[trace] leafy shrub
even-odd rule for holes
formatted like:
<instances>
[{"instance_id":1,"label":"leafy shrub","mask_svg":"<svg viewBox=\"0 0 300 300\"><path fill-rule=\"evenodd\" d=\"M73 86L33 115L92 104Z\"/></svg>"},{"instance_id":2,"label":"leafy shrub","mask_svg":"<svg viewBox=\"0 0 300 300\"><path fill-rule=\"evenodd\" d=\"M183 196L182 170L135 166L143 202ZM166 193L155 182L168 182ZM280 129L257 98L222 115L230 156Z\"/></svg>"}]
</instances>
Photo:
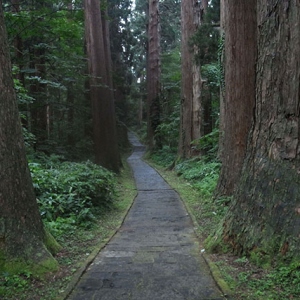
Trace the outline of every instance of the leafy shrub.
<instances>
[{"instance_id":1,"label":"leafy shrub","mask_svg":"<svg viewBox=\"0 0 300 300\"><path fill-rule=\"evenodd\" d=\"M217 157L218 148L219 136L219 130L218 128L214 128L213 131L208 134L205 135L199 139L195 140L192 142L196 149L200 150L204 153L211 159L213 159Z\"/></svg>"},{"instance_id":2,"label":"leafy shrub","mask_svg":"<svg viewBox=\"0 0 300 300\"><path fill-rule=\"evenodd\" d=\"M32 273L28 272L25 272L16 274L5 273L1 274L0 281L0 297L3 296L7 296L11 299L15 299L15 293L23 291L24 289L28 287L29 283L32 278Z\"/></svg>"},{"instance_id":3,"label":"leafy shrub","mask_svg":"<svg viewBox=\"0 0 300 300\"><path fill-rule=\"evenodd\" d=\"M177 147L178 143L179 135L180 119L179 115L180 113L179 109L179 106L174 108L176 110L170 114L162 118L162 119L156 129L155 134L156 139L159 139L163 145L170 146L168 147L173 148Z\"/></svg>"},{"instance_id":4,"label":"leafy shrub","mask_svg":"<svg viewBox=\"0 0 300 300\"><path fill-rule=\"evenodd\" d=\"M207 85L211 88L215 89L219 89L220 85L220 78L221 74L220 73L220 69L218 63L209 63L211 64L206 64L201 67L201 74L207 81Z\"/></svg>"},{"instance_id":5,"label":"leafy shrub","mask_svg":"<svg viewBox=\"0 0 300 300\"><path fill-rule=\"evenodd\" d=\"M255 299L270 299L274 300L295 299L300 299L300 268L299 263L293 263L289 266L280 266L270 270L262 276L257 276L257 271L241 272L238 276L238 289L241 289L241 287L247 287L249 290L249 294L251 293Z\"/></svg>"},{"instance_id":6,"label":"leafy shrub","mask_svg":"<svg viewBox=\"0 0 300 300\"><path fill-rule=\"evenodd\" d=\"M90 221L94 219L94 211L105 208L109 208L112 206L115 193L115 182L114 175L110 172L103 168L90 162L82 163L67 162L57 163L53 163L54 157L47 166L40 163L29 163L35 190L42 217L48 221L54 221L59 217L67 218L75 216L78 223L85 221Z\"/></svg>"},{"instance_id":7,"label":"leafy shrub","mask_svg":"<svg viewBox=\"0 0 300 300\"><path fill-rule=\"evenodd\" d=\"M151 159L156 163L164 167L168 167L169 166L175 161L177 153L175 149L168 146L163 146L163 148L162 149L158 149L151 153Z\"/></svg>"},{"instance_id":8,"label":"leafy shrub","mask_svg":"<svg viewBox=\"0 0 300 300\"><path fill-rule=\"evenodd\" d=\"M220 168L220 163L215 161L207 161L204 159L195 158L197 159L186 160L176 165L175 170L177 174L185 179L193 186L205 194L212 194L216 186L219 174Z\"/></svg>"}]
</instances>

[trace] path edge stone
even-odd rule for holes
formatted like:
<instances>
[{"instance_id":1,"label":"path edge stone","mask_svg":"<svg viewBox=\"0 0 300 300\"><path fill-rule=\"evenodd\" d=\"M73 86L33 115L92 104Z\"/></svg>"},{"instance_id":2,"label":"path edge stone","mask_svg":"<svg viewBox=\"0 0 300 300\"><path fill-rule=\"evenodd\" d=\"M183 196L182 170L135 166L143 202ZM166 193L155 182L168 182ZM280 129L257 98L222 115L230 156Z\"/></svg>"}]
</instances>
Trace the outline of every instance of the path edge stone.
<instances>
[{"instance_id":1,"label":"path edge stone","mask_svg":"<svg viewBox=\"0 0 300 300\"><path fill-rule=\"evenodd\" d=\"M230 299L230 298L233 294L233 293L229 287L229 286L222 276L220 271L218 267L213 261L209 259L208 255L203 252L201 254L207 264L214 279L217 285L223 294L223 295L226 299ZM193 223L194 227L199 227L199 225L191 211L189 207L183 199L177 190L174 187L174 189L178 195L186 209ZM195 229L194 231L198 239L200 241L200 237L196 230Z\"/></svg>"},{"instance_id":2,"label":"path edge stone","mask_svg":"<svg viewBox=\"0 0 300 300\"><path fill-rule=\"evenodd\" d=\"M211 274L213 277L217 285L223 294L224 297L229 300L232 299L233 293L229 286L222 276L218 266L211 260L209 258L205 253L201 253L210 270ZM196 219L192 213L191 210L187 204L183 199L180 194L175 187L174 187L170 185L178 195L183 204L187 211L193 223L194 227L199 227L199 225ZM151 164L148 159L143 159L143 160L156 170L165 181L169 184L162 174L156 167L154 164ZM200 240L200 236L195 229L194 231L198 239Z\"/></svg>"},{"instance_id":3,"label":"path edge stone","mask_svg":"<svg viewBox=\"0 0 300 300\"><path fill-rule=\"evenodd\" d=\"M226 297L226 299L230 299L230 298L233 294L233 293L229 286L222 276L218 266L213 262L205 252L202 252L201 254L206 262L215 281L218 286L222 292L224 297ZM175 190L179 196L188 213L191 218L194 225L194 227L199 227L199 225L195 217L192 213L189 207L185 201L182 198L176 189ZM200 237L196 230L194 230L195 233L200 241Z\"/></svg>"},{"instance_id":4,"label":"path edge stone","mask_svg":"<svg viewBox=\"0 0 300 300\"><path fill-rule=\"evenodd\" d=\"M136 194L133 199L131 203L128 207L124 213L122 217L122 220L119 226L114 230L112 232L109 236L100 242L95 246L95 250L88 256L88 258L81 263L81 267L72 275L72 278L66 289L60 295L55 298L55 300L66 300L68 297L72 292L82 276L86 271L91 264L95 259L96 257L101 251L112 239L118 232L123 224L130 210L134 203L136 198L137 198L138 192L136 192Z\"/></svg>"}]
</instances>

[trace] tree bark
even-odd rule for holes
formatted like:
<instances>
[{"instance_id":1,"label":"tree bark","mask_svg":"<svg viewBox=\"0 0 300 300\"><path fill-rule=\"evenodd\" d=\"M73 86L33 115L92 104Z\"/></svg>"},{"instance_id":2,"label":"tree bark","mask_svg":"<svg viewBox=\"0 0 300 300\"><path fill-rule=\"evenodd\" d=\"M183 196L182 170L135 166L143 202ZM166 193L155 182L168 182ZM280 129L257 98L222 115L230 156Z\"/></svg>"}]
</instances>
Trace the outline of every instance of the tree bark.
<instances>
[{"instance_id":1,"label":"tree bark","mask_svg":"<svg viewBox=\"0 0 300 300\"><path fill-rule=\"evenodd\" d=\"M225 47L224 43L225 39L225 0L221 0L220 3L220 32L221 40L220 38L221 53L219 53L220 75L220 103L219 126L219 140L218 157L220 161L223 161L224 140L225 122L225 72L224 68L225 64Z\"/></svg>"},{"instance_id":2,"label":"tree bark","mask_svg":"<svg viewBox=\"0 0 300 300\"><path fill-rule=\"evenodd\" d=\"M300 210L299 196L300 192L300 149L299 145L300 119L300 51L300 2L295 0L287 1L277 1L266 0L257 2L258 22L258 39L257 90L255 116L255 123L251 132L246 159L237 192L224 224L224 239L231 244L236 252L248 254L253 252L269 262L272 258L282 258L288 262L299 258L300 241L299 236L300 224L299 220Z\"/></svg>"},{"instance_id":3,"label":"tree bark","mask_svg":"<svg viewBox=\"0 0 300 300\"><path fill-rule=\"evenodd\" d=\"M256 16L255 1L245 1L234 0L226 2L225 8L225 97L221 113L222 126L224 131L222 155L222 165L221 172L217 188L217 194L227 196L232 195L239 178L246 151L248 133L251 127L253 116L253 111L255 99L255 72L256 50Z\"/></svg>"},{"instance_id":4,"label":"tree bark","mask_svg":"<svg viewBox=\"0 0 300 300\"><path fill-rule=\"evenodd\" d=\"M95 152L95 159L96 163L115 172L119 172L121 164L120 156L118 146L114 103L110 70L110 61L108 49L109 43L103 32L106 32L101 15L99 0L85 0L85 31L87 46L88 62L90 78L90 91L92 107L93 129Z\"/></svg>"},{"instance_id":5,"label":"tree bark","mask_svg":"<svg viewBox=\"0 0 300 300\"><path fill-rule=\"evenodd\" d=\"M147 135L148 145L151 150L155 146L160 146L159 141L155 141L154 137L156 129L160 122L160 75L161 71L160 68L161 64L160 57L160 33L159 10L159 0L149 0L149 13L148 36L148 46L147 69Z\"/></svg>"},{"instance_id":6,"label":"tree bark","mask_svg":"<svg viewBox=\"0 0 300 300\"><path fill-rule=\"evenodd\" d=\"M181 52L182 64L181 68L182 72L181 93L181 110L180 135L178 153L180 157L187 158L197 154L192 144L192 141L198 139L202 136L202 125L203 121L201 100L202 92L202 81L200 69L200 66L196 64L194 57L198 50L197 48L191 49L190 44L190 39L195 33L202 21L204 13L207 9L208 1L205 0L200 7L198 1L190 0L183 0L181 3L181 30L182 34L181 47Z\"/></svg>"},{"instance_id":7,"label":"tree bark","mask_svg":"<svg viewBox=\"0 0 300 300\"><path fill-rule=\"evenodd\" d=\"M25 79L24 72L20 72L23 68L23 42L21 36L18 34L17 34L14 40L15 56L15 61L19 68L19 71L16 77L23 85L24 87L25 83ZM20 12L20 1L18 0L13 0L11 1L12 7L12 12L16 14L19 14Z\"/></svg>"},{"instance_id":8,"label":"tree bark","mask_svg":"<svg viewBox=\"0 0 300 300\"><path fill-rule=\"evenodd\" d=\"M36 148L46 152L50 152L47 146L49 138L50 130L50 105L48 101L48 88L46 83L41 81L47 79L47 74L46 61L47 51L44 45L45 41L45 37L41 36L33 38L31 42L29 49L30 62L29 64L31 69L35 70L34 76L41 79L40 80L36 79L33 80L30 85L29 91L31 95L35 100L30 106L31 108L30 112L32 133L36 136L36 141L35 146ZM43 9L50 5L46 1L42 0L40 1L34 1L33 6L34 4L35 9ZM40 17L39 22L44 23L44 17Z\"/></svg>"},{"instance_id":9,"label":"tree bark","mask_svg":"<svg viewBox=\"0 0 300 300\"><path fill-rule=\"evenodd\" d=\"M47 249L44 243L47 243L47 235L44 230L36 200L29 170L26 159L24 142L21 127L11 73L11 68L8 45L7 46L2 7L2 2L0 1L0 78L0 100L1 104L0 115L0 227L0 271L4 270L9 272L22 271L26 269L30 269L34 272L41 273L53 270L57 268L57 263L53 258Z\"/></svg>"}]
</instances>

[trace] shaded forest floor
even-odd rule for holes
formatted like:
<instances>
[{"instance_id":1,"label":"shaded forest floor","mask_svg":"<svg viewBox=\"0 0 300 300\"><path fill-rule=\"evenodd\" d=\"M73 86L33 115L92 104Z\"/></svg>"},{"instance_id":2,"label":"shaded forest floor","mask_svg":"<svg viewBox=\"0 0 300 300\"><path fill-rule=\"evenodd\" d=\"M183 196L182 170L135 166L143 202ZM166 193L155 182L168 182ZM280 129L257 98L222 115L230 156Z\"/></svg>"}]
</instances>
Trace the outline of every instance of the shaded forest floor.
<instances>
[{"instance_id":1,"label":"shaded forest floor","mask_svg":"<svg viewBox=\"0 0 300 300\"><path fill-rule=\"evenodd\" d=\"M43 300L64 299L71 281L75 280L81 267L85 264L89 257L94 255L114 233L120 225L136 194L135 186L128 165L118 178L118 198L114 209L104 213L94 226L87 228L76 228L65 225L65 232L56 239L65 249L56 255L61 267L58 272L50 274L42 280L33 277L30 273L18 275L0 277L0 299L29 300ZM292 270L289 266L265 270L254 265L245 257L237 257L230 254L211 254L205 253L206 258L214 264L231 290L231 299L270 300L300 299L300 269L297 265ZM204 241L218 226L227 210L226 199L216 202L212 200L212 189L206 188L207 181L201 189L201 185L195 188L191 182L178 176L178 172L170 171L148 160L160 173L171 186L177 190L184 202L194 222L194 228L200 240L201 248L205 250Z\"/></svg>"}]
</instances>

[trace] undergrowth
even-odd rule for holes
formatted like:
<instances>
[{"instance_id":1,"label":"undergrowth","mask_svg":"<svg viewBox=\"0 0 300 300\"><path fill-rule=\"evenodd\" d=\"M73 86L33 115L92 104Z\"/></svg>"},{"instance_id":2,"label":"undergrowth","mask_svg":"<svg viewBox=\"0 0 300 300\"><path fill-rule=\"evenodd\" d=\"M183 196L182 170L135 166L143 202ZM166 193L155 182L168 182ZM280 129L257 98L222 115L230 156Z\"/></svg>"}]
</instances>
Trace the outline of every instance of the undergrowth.
<instances>
[{"instance_id":1,"label":"undergrowth","mask_svg":"<svg viewBox=\"0 0 300 300\"><path fill-rule=\"evenodd\" d=\"M86 225L90 222L94 221L97 214L101 213L101 210L106 210L112 207L115 194L115 189L116 181L113 173L103 168L88 161L83 163L67 162L58 162L51 157L46 163L34 162L29 163L29 167L31 172L36 195L42 217L50 225L54 223L60 224L65 223L69 225L73 223Z\"/></svg>"},{"instance_id":2,"label":"undergrowth","mask_svg":"<svg viewBox=\"0 0 300 300\"><path fill-rule=\"evenodd\" d=\"M177 175L183 178L192 185L193 188L199 190L201 197L206 196L211 198L216 186L219 175L220 166L219 162L215 160L211 161L204 158L202 159L196 158L198 159L194 159L186 160L182 162L177 164L174 169Z\"/></svg>"}]
</instances>

